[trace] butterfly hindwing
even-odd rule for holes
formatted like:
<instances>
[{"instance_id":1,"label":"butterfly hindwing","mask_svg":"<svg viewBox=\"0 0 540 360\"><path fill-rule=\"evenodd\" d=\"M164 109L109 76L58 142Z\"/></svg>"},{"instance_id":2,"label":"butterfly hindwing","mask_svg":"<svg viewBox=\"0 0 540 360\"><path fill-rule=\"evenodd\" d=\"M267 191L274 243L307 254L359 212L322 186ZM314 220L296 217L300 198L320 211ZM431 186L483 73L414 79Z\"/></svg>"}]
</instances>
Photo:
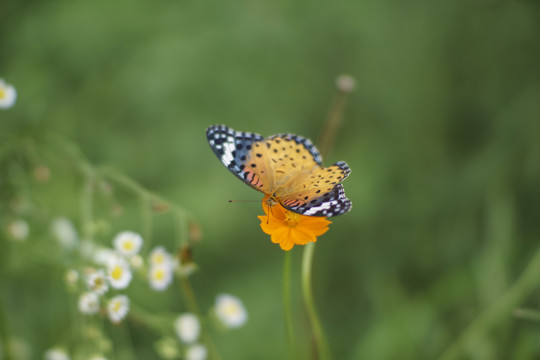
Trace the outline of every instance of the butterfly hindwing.
<instances>
[{"instance_id":1,"label":"butterfly hindwing","mask_svg":"<svg viewBox=\"0 0 540 360\"><path fill-rule=\"evenodd\" d=\"M289 190L287 195L283 197L281 204L291 211L310 216L322 216L329 217L343 214L351 209L352 203L346 196L341 182L350 174L350 169L345 162L341 161L327 168L319 167L307 175L296 184L294 188Z\"/></svg>"}]
</instances>

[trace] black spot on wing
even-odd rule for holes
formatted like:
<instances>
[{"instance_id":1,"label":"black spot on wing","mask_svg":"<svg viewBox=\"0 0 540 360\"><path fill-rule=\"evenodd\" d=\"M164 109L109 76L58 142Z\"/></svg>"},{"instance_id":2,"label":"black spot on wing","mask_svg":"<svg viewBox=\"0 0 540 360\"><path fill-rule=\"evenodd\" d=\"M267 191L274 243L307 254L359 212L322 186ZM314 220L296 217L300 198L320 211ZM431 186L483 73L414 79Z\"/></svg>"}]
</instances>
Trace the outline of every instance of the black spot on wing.
<instances>
[{"instance_id":1,"label":"black spot on wing","mask_svg":"<svg viewBox=\"0 0 540 360\"><path fill-rule=\"evenodd\" d=\"M289 140L294 140L298 144L303 145L306 150L310 153L314 161L320 166L322 162L322 158L317 148L313 144L310 139L302 137L297 135L291 134L278 134L270 137L267 139L282 138ZM279 143L279 140L276 140L276 143Z\"/></svg>"},{"instance_id":2,"label":"black spot on wing","mask_svg":"<svg viewBox=\"0 0 540 360\"><path fill-rule=\"evenodd\" d=\"M341 178L338 178L340 182L344 180L348 177L351 172L351 171L348 165L343 161L340 161L336 163L332 166L336 166L339 167L342 171L342 173Z\"/></svg>"},{"instance_id":3,"label":"black spot on wing","mask_svg":"<svg viewBox=\"0 0 540 360\"><path fill-rule=\"evenodd\" d=\"M248 154L254 143L264 140L262 136L256 133L242 132L237 131L224 125L212 125L206 131L207 139L211 148L220 161L234 174L244 182L249 183L251 182L245 178L245 162L248 157Z\"/></svg>"}]
</instances>

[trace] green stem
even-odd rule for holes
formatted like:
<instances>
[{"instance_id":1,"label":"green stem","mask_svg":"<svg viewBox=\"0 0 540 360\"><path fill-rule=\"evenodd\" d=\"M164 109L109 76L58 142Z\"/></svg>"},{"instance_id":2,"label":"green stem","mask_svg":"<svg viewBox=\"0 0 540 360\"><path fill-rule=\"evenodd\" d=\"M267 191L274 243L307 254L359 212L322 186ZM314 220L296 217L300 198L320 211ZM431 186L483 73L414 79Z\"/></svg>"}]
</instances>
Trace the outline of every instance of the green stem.
<instances>
[{"instance_id":1,"label":"green stem","mask_svg":"<svg viewBox=\"0 0 540 360\"><path fill-rule=\"evenodd\" d=\"M513 314L516 318L523 319L536 322L540 322L540 311L533 309L514 309Z\"/></svg>"},{"instance_id":2,"label":"green stem","mask_svg":"<svg viewBox=\"0 0 540 360\"><path fill-rule=\"evenodd\" d=\"M144 244L142 253L147 253L151 247L152 243L153 223L153 216L151 206L152 206L150 198L147 196L141 196L141 211L142 229L142 233L144 240Z\"/></svg>"},{"instance_id":3,"label":"green stem","mask_svg":"<svg viewBox=\"0 0 540 360\"><path fill-rule=\"evenodd\" d=\"M291 256L291 251L286 251L284 258L283 281L283 296L284 310L287 338L289 346L290 356L291 359L298 359L293 321L292 316L291 296L290 289L290 278Z\"/></svg>"},{"instance_id":4,"label":"green stem","mask_svg":"<svg viewBox=\"0 0 540 360\"><path fill-rule=\"evenodd\" d=\"M311 277L312 261L315 248L315 243L312 242L305 245L302 261L302 286L304 301L312 327L317 349L318 351L320 360L330 360L332 357L321 323L318 316L314 301L311 283Z\"/></svg>"},{"instance_id":5,"label":"green stem","mask_svg":"<svg viewBox=\"0 0 540 360\"><path fill-rule=\"evenodd\" d=\"M181 284L182 288L182 295L187 305L188 311L195 313L202 322L203 317L199 307L192 287L188 277L184 275L180 275ZM201 336L208 347L210 355L210 359L215 360L220 360L222 359L220 354L212 340L207 328L206 324L203 324Z\"/></svg>"},{"instance_id":6,"label":"green stem","mask_svg":"<svg viewBox=\"0 0 540 360\"><path fill-rule=\"evenodd\" d=\"M509 317L514 309L520 305L533 291L537 289L539 284L538 275L540 272L540 248L535 254L519 278L514 283L501 297L477 316L472 322L444 352L439 358L439 360L448 360L460 358L466 350L471 349L496 325Z\"/></svg>"}]
</instances>

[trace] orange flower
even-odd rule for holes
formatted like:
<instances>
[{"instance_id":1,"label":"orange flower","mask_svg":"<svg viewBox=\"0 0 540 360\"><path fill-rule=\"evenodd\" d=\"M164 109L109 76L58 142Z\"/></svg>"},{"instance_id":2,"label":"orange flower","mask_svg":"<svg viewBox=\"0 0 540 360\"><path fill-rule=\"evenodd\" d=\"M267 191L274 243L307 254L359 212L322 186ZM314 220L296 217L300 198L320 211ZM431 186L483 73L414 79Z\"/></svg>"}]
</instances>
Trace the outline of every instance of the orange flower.
<instances>
[{"instance_id":1,"label":"orange flower","mask_svg":"<svg viewBox=\"0 0 540 360\"><path fill-rule=\"evenodd\" d=\"M292 212L284 208L278 203L272 207L270 211L267 201L267 197L264 197L262 204L263 209L266 215L257 217L261 220L261 227L264 233L271 235L271 241L280 245L282 249L287 251L293 248L294 245L305 245L310 242L314 242L318 239L316 237L322 235L329 229L328 226L331 222L324 217L320 217L306 216Z\"/></svg>"}]
</instances>

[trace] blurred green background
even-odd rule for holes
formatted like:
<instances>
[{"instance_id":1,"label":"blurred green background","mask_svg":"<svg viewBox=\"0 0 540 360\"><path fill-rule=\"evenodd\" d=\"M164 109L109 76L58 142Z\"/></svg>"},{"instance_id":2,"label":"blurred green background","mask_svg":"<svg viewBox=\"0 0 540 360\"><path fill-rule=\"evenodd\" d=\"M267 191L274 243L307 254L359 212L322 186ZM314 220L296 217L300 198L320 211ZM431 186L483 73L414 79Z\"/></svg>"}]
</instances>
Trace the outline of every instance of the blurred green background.
<instances>
[{"instance_id":1,"label":"blurred green background","mask_svg":"<svg viewBox=\"0 0 540 360\"><path fill-rule=\"evenodd\" d=\"M110 165L191 212L201 225L203 239L193 247L200 271L191 278L203 310L211 306L217 293L229 292L245 301L251 319L243 329L213 336L224 359L284 359L287 347L282 314L281 285L283 253L258 227L259 203L227 203L229 199L258 200L260 195L236 179L217 160L207 144L204 131L209 125L222 123L239 130L268 135L290 132L317 140L334 97L336 76L345 72L357 78L357 90L349 96L338 140L324 162L328 165L344 159L353 171L343 185L354 206L349 214L335 218L329 232L319 239L314 260L314 288L316 301L335 359L435 359L485 307L497 300L524 270L540 239L540 3L536 1L473 0L469 1L156 1L7 1L0 2L0 76L17 87L19 98L14 108L0 112L0 142L32 140L36 150L36 164L5 153L0 166L2 221L13 216L8 203L15 194L27 197L41 210L28 218L32 234L23 249L2 239L0 298L11 333L30 341L35 359L58 341L58 336L71 322L67 309L75 300L67 295L62 280L65 262L62 252L50 250L50 259L23 257L34 246L53 247L46 241L46 217L68 216L80 230L80 195L84 180L71 164L54 153L44 139L52 133L77 144L93 164ZM515 318L510 313L462 356L469 359L540 359L539 323ZM125 212L115 218L105 206L97 207L95 217L107 226L97 240L109 246L114 233L126 229L142 231L138 200L118 190ZM159 294L149 293L143 284L129 294L149 311L185 311L176 287ZM309 327L300 296L299 270L302 248L293 248L293 294L300 347L309 348ZM159 337L142 326L131 329L139 359L156 359L152 344ZM154 225L154 243L162 243L172 251L174 227L165 216ZM24 171L39 163L50 167L51 179L42 185ZM525 307L540 310L540 291L527 296ZM109 358L123 358L119 349Z\"/></svg>"}]
</instances>

